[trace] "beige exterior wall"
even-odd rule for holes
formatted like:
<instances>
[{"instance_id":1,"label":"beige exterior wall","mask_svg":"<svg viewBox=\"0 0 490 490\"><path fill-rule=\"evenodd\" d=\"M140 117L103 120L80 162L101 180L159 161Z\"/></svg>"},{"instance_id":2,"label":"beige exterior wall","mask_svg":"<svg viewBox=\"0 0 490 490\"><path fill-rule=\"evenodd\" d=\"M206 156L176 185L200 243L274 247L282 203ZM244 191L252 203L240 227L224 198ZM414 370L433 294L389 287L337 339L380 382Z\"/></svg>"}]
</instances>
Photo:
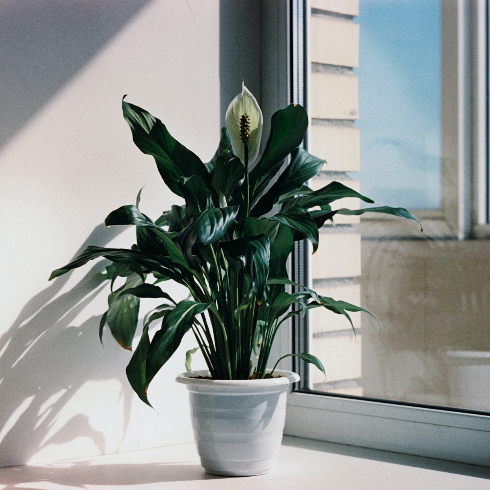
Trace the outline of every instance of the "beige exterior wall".
<instances>
[{"instance_id":1,"label":"beige exterior wall","mask_svg":"<svg viewBox=\"0 0 490 490\"><path fill-rule=\"evenodd\" d=\"M359 130L353 126L358 116L358 80L352 68L358 66L359 50L359 26L352 21L358 10L358 1L344 1L324 0L312 2L311 31L311 48L310 55L312 64L310 102L310 114L312 118L309 140L309 151L327 162L319 176L311 182L311 187L316 190L334 181L339 181L359 192L359 182L348 177L345 173L359 171ZM312 369L312 388L317 390L349 394L362 395L362 389L359 383L362 373L361 353L362 345L360 313L353 313L352 318L357 335L353 331L349 322L343 315L338 315L322 308L310 310L310 321L312 338L311 351L323 361L327 374L325 378L318 370ZM360 305L361 245L358 217L339 216L334 219L337 228L327 222L320 234L320 246L311 259L313 287L321 295ZM343 199L332 204L333 209L344 207L355 209L360 205L357 199Z\"/></svg>"}]
</instances>

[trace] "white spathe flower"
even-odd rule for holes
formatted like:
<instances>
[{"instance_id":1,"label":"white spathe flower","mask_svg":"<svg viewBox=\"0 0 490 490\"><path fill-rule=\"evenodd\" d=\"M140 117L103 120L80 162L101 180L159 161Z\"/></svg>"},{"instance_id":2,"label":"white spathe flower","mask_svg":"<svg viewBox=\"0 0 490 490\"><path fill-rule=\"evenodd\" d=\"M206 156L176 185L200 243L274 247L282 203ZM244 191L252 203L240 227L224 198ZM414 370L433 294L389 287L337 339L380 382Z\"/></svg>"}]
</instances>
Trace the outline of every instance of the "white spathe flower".
<instances>
[{"instance_id":1,"label":"white spathe flower","mask_svg":"<svg viewBox=\"0 0 490 490\"><path fill-rule=\"evenodd\" d=\"M247 143L248 149L248 164L252 163L256 158L258 154L261 140L263 124L263 119L262 112L255 98L242 81L242 91L230 104L227 110L225 118L225 122L230 138L233 152L245 165L245 146L244 139Z\"/></svg>"}]
</instances>

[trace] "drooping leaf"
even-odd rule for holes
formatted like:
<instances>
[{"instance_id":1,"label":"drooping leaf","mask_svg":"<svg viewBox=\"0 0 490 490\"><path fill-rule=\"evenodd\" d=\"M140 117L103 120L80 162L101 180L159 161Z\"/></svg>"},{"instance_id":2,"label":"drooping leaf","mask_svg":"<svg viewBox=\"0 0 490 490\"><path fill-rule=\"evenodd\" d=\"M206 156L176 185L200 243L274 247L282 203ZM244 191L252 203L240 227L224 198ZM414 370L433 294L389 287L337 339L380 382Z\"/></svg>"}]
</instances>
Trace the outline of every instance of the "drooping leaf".
<instances>
[{"instance_id":1,"label":"drooping leaf","mask_svg":"<svg viewBox=\"0 0 490 490\"><path fill-rule=\"evenodd\" d=\"M150 326L151 323L158 319L162 318L170 311L175 308L175 304L173 305L166 303L164 303L146 313L143 320L143 326Z\"/></svg>"},{"instance_id":2,"label":"drooping leaf","mask_svg":"<svg viewBox=\"0 0 490 490\"><path fill-rule=\"evenodd\" d=\"M194 320L194 317L208 309L211 303L200 303L188 300L184 300L177 304L177 306L164 317L161 328L155 334L151 342L146 363L147 386L159 370L168 360L179 346L182 339L185 334L190 328Z\"/></svg>"},{"instance_id":3,"label":"drooping leaf","mask_svg":"<svg viewBox=\"0 0 490 490\"><path fill-rule=\"evenodd\" d=\"M231 202L235 190L244 179L244 167L239 158L230 153L219 156L215 165L215 173L212 181L212 185L218 195L220 201L227 204Z\"/></svg>"},{"instance_id":4,"label":"drooping leaf","mask_svg":"<svg viewBox=\"0 0 490 490\"><path fill-rule=\"evenodd\" d=\"M347 312L363 312L369 314L379 325L379 322L375 316L367 310L344 301L338 301L328 297L322 296L307 287L292 281L287 276L281 277L269 278L268 285L283 284L291 285L301 289L301 291L292 294L297 300L297 301L304 304L306 309L321 307L323 307L337 314L345 315L351 326L355 333L355 330L351 319ZM309 303L307 303L308 300L313 300Z\"/></svg>"},{"instance_id":5,"label":"drooping leaf","mask_svg":"<svg viewBox=\"0 0 490 490\"><path fill-rule=\"evenodd\" d=\"M308 212L298 206L295 206L273 216L269 219L276 220L294 230L294 240L300 240L306 238L310 240L313 246L313 252L317 251L319 238L318 229L316 223Z\"/></svg>"},{"instance_id":6,"label":"drooping leaf","mask_svg":"<svg viewBox=\"0 0 490 490\"><path fill-rule=\"evenodd\" d=\"M232 148L231 143L228 132L226 127L222 127L221 130L220 141L217 149L211 160L207 165L209 169L215 169L217 162L220 157L227 157L232 155Z\"/></svg>"},{"instance_id":7,"label":"drooping leaf","mask_svg":"<svg viewBox=\"0 0 490 490\"><path fill-rule=\"evenodd\" d=\"M177 195L182 196L178 183L181 176L188 177L197 175L207 182L208 173L204 163L192 152L172 137L162 122L143 109L135 105L127 103L123 100L122 104L124 117L131 129L134 143L144 153L154 157L160 174L168 187Z\"/></svg>"},{"instance_id":8,"label":"drooping leaf","mask_svg":"<svg viewBox=\"0 0 490 490\"><path fill-rule=\"evenodd\" d=\"M331 220L337 214L337 210L332 211L331 209L323 209L319 210L313 210L309 211L309 213L314 221L318 229L320 229L324 224L327 220Z\"/></svg>"},{"instance_id":9,"label":"drooping leaf","mask_svg":"<svg viewBox=\"0 0 490 490\"><path fill-rule=\"evenodd\" d=\"M127 277L125 285L113 293L109 297L109 307L106 320L113 336L118 343L124 348L128 350L132 350L132 343L137 326L140 302L139 297L129 294L126 295L122 292L135 288L141 284L143 280L136 274Z\"/></svg>"},{"instance_id":10,"label":"drooping leaf","mask_svg":"<svg viewBox=\"0 0 490 490\"><path fill-rule=\"evenodd\" d=\"M211 193L206 186L202 178L196 175L194 175L188 178L183 178L178 184L180 190L186 201L186 216L189 217L197 215L206 210L207 208L212 206Z\"/></svg>"},{"instance_id":11,"label":"drooping leaf","mask_svg":"<svg viewBox=\"0 0 490 490\"><path fill-rule=\"evenodd\" d=\"M137 226L136 231L137 244L140 251L155 255L168 256L167 248L164 241L160 238L156 231L156 227L141 226Z\"/></svg>"},{"instance_id":12,"label":"drooping leaf","mask_svg":"<svg viewBox=\"0 0 490 490\"><path fill-rule=\"evenodd\" d=\"M176 205L172 205L171 210L167 212L167 216L168 230L170 232L174 232L179 233L186 225L186 210L184 207Z\"/></svg>"},{"instance_id":13,"label":"drooping leaf","mask_svg":"<svg viewBox=\"0 0 490 490\"><path fill-rule=\"evenodd\" d=\"M188 265L198 271L198 265L192 255L192 248L195 243L201 243L207 245L221 239L225 234L227 230L234 222L239 210L238 206L232 206L223 208L211 208L203 212L196 220L191 223L172 239L179 246Z\"/></svg>"},{"instance_id":14,"label":"drooping leaf","mask_svg":"<svg viewBox=\"0 0 490 490\"><path fill-rule=\"evenodd\" d=\"M387 214L413 220L417 222L421 227L421 231L423 231L422 226L420 222L414 215L404 208L395 208L388 206L383 206L379 207L366 208L355 210L344 209L344 208L337 210L337 214L348 215L361 215L367 212Z\"/></svg>"},{"instance_id":15,"label":"drooping leaf","mask_svg":"<svg viewBox=\"0 0 490 490\"><path fill-rule=\"evenodd\" d=\"M282 359L293 356L298 357L304 361L312 364L316 367L326 376L325 368L320 360L315 356L311 354L307 353L290 353L292 354L287 354L281 357L276 363L269 375L270 378L272 376L276 367Z\"/></svg>"},{"instance_id":16,"label":"drooping leaf","mask_svg":"<svg viewBox=\"0 0 490 490\"><path fill-rule=\"evenodd\" d=\"M279 228L279 223L275 221L265 218L256 218L250 217L245 220L244 225L244 235L248 237L260 235L265 235L269 240L272 244L274 242L278 232Z\"/></svg>"},{"instance_id":17,"label":"drooping leaf","mask_svg":"<svg viewBox=\"0 0 490 490\"><path fill-rule=\"evenodd\" d=\"M262 196L258 202L252 204L252 208L251 215L257 217L269 212L282 195L295 191L300 191L302 185L319 173L325 161L310 154L301 148L296 148L291 155L291 161L270 189Z\"/></svg>"},{"instance_id":18,"label":"drooping leaf","mask_svg":"<svg viewBox=\"0 0 490 490\"><path fill-rule=\"evenodd\" d=\"M151 406L147 396L149 384L159 370L168 360L179 346L182 339L191 326L195 316L205 311L210 304L197 303L193 301L183 300L172 310L165 315L161 328L156 332L151 342L148 335L149 323L145 324L142 337L126 369L127 377L133 389L142 401Z\"/></svg>"},{"instance_id":19,"label":"drooping leaf","mask_svg":"<svg viewBox=\"0 0 490 490\"><path fill-rule=\"evenodd\" d=\"M334 181L326 186L307 195L295 198L288 202L288 207L300 206L305 209L308 209L312 207L326 205L339 199L347 197L355 197L372 204L374 201L367 197L362 195L356 191L338 182Z\"/></svg>"},{"instance_id":20,"label":"drooping leaf","mask_svg":"<svg viewBox=\"0 0 490 490\"><path fill-rule=\"evenodd\" d=\"M266 285L269 272L270 248L270 244L268 238L263 236L244 237L221 244L222 248L226 253L230 257L241 262L244 271L252 286L258 301L261 302L264 295Z\"/></svg>"},{"instance_id":21,"label":"drooping leaf","mask_svg":"<svg viewBox=\"0 0 490 490\"><path fill-rule=\"evenodd\" d=\"M250 173L251 197L251 202L254 202L262 193L269 183L272 177L276 175L281 166L284 159L296 148L301 144L308 125L308 116L303 106L290 104L287 108L279 110L272 116L271 125L271 132L262 157Z\"/></svg>"},{"instance_id":22,"label":"drooping leaf","mask_svg":"<svg viewBox=\"0 0 490 490\"><path fill-rule=\"evenodd\" d=\"M287 292L282 292L276 297L270 307L269 314L269 323L279 318L288 311L289 307L293 304L298 303L300 307L302 312L304 312L305 308L303 304L299 301L297 297Z\"/></svg>"},{"instance_id":23,"label":"drooping leaf","mask_svg":"<svg viewBox=\"0 0 490 490\"><path fill-rule=\"evenodd\" d=\"M68 272L73 269L81 267L91 260L104 257L114 262L128 264L132 267L138 266L148 270L158 272L163 275L170 277L180 283L180 277L175 273L169 260L164 257L154 255L136 250L120 249L107 248L101 247L89 246L78 256L71 262L65 266L52 272L49 281Z\"/></svg>"},{"instance_id":24,"label":"drooping leaf","mask_svg":"<svg viewBox=\"0 0 490 490\"><path fill-rule=\"evenodd\" d=\"M147 397L148 386L146 372L146 361L150 345L150 341L148 331L148 326L145 326L140 340L126 369L127 378L131 386L141 400L151 407L151 405Z\"/></svg>"},{"instance_id":25,"label":"drooping leaf","mask_svg":"<svg viewBox=\"0 0 490 490\"><path fill-rule=\"evenodd\" d=\"M105 222L105 226L122 225L151 226L155 226L152 220L140 212L137 206L131 205L127 205L119 208L113 211L106 217Z\"/></svg>"},{"instance_id":26,"label":"drooping leaf","mask_svg":"<svg viewBox=\"0 0 490 490\"><path fill-rule=\"evenodd\" d=\"M279 230L275 239L271 244L270 270L268 278L283 277L288 275L287 267L288 259L294 247L294 244L292 230L288 227L284 225L280 225ZM285 290L284 284L272 284L269 278L268 283L271 284L269 290L269 301L273 302L277 296Z\"/></svg>"},{"instance_id":27,"label":"drooping leaf","mask_svg":"<svg viewBox=\"0 0 490 490\"><path fill-rule=\"evenodd\" d=\"M163 298L167 299L176 304L174 300L165 292L159 287L152 284L140 284L138 286L126 289L120 292L119 297L129 294L133 295L140 298Z\"/></svg>"}]
</instances>

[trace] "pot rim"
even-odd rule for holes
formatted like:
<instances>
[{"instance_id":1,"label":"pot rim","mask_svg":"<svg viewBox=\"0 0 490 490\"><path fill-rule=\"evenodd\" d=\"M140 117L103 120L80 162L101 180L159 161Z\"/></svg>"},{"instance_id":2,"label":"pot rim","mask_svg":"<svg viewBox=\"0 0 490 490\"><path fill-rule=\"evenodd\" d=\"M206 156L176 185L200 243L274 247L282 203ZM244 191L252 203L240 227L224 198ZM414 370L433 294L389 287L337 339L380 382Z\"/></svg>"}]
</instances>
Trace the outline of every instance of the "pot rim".
<instances>
[{"instance_id":1,"label":"pot rim","mask_svg":"<svg viewBox=\"0 0 490 490\"><path fill-rule=\"evenodd\" d=\"M186 384L209 386L224 386L247 387L260 387L284 385L297 382L300 380L300 376L295 372L284 370L275 370L274 374L278 376L273 378L248 380L220 380L196 378L196 376L209 376L209 370L198 370L185 372L177 376L175 380L179 383Z\"/></svg>"}]
</instances>

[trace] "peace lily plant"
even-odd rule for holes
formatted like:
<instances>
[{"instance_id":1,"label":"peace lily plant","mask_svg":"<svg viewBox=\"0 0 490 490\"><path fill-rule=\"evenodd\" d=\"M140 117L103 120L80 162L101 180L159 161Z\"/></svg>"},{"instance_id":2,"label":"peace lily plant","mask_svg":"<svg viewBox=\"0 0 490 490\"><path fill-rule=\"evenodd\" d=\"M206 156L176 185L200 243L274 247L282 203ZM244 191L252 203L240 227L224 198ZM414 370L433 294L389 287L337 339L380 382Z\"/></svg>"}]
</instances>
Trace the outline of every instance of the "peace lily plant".
<instances>
[{"instance_id":1,"label":"peace lily plant","mask_svg":"<svg viewBox=\"0 0 490 490\"><path fill-rule=\"evenodd\" d=\"M322 296L310 289L292 282L288 277L287 262L296 241L307 239L317 251L320 227L337 215L358 215L368 212L383 213L416 220L406 209L385 206L353 210L343 208L333 210L330 205L339 198L354 197L368 203L373 201L337 181L314 192L306 183L319 173L325 162L300 148L309 122L307 112L299 105L290 105L272 115L270 136L259 158L263 119L261 109L251 92L243 85L241 93L230 103L218 148L210 163L203 163L199 157L172 137L163 123L145 110L123 100L123 114L131 130L134 143L143 153L153 156L162 179L171 191L185 200L185 205L174 205L154 221L139 210L140 192L134 205L125 205L110 213L105 220L105 225L135 225L137 242L127 249L90 246L72 262L52 273L50 280L100 257L108 258L107 276L111 284L107 310L101 318L99 332L100 340L106 324L116 340L123 348L131 350L137 328L141 298L158 298L162 303L144 315L141 337L126 370L131 387L145 403L150 404L147 397L148 386L156 374L175 352L187 331L192 332L213 379L244 380L271 376L271 370L267 370L272 345L278 329L293 315L303 315L307 309L322 307L344 316L352 324L349 312L366 311L349 303ZM169 279L188 288L189 298L177 302L163 289ZM311 354L296 354L325 372L321 362ZM113 291L113 286L117 278L124 278L124 285ZM157 320L161 324L151 337L150 328ZM287 286L294 286L296 292L287 292ZM192 351L188 351L187 368ZM291 311L293 303L299 306Z\"/></svg>"}]
</instances>

